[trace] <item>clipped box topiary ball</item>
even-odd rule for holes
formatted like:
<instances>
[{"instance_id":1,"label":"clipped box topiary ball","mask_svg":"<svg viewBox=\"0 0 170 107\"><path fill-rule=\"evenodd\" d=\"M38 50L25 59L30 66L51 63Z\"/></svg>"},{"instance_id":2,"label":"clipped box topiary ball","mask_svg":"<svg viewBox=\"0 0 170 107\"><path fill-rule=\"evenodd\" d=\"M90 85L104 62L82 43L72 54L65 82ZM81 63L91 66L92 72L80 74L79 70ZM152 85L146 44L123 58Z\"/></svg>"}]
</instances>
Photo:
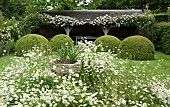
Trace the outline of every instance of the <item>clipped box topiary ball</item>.
<instances>
[{"instance_id":1,"label":"clipped box topiary ball","mask_svg":"<svg viewBox=\"0 0 170 107\"><path fill-rule=\"evenodd\" d=\"M23 54L24 53L32 49L32 47L37 46L37 47L41 47L41 49L47 50L49 47L49 41L44 37L40 35L36 34L30 34L26 35L22 37L17 41L15 46L16 50L18 56L22 56Z\"/></svg>"},{"instance_id":2,"label":"clipped box topiary ball","mask_svg":"<svg viewBox=\"0 0 170 107\"><path fill-rule=\"evenodd\" d=\"M137 60L153 60L154 58L155 49L153 44L150 40L145 37L137 35L133 36L132 36L125 38L122 42L122 43L120 47L121 47L121 51L120 56L123 58L125 58Z\"/></svg>"},{"instance_id":3,"label":"clipped box topiary ball","mask_svg":"<svg viewBox=\"0 0 170 107\"><path fill-rule=\"evenodd\" d=\"M113 53L117 53L118 48L121 42L118 38L111 35L107 35L99 37L93 42L98 46L99 46L97 50L97 52L108 52L108 50L112 51Z\"/></svg>"},{"instance_id":4,"label":"clipped box topiary ball","mask_svg":"<svg viewBox=\"0 0 170 107\"><path fill-rule=\"evenodd\" d=\"M74 44L72 39L67 35L64 34L60 34L55 36L50 40L50 46L51 44L52 51L58 51L56 50L63 48L61 47L69 46L73 46Z\"/></svg>"}]
</instances>

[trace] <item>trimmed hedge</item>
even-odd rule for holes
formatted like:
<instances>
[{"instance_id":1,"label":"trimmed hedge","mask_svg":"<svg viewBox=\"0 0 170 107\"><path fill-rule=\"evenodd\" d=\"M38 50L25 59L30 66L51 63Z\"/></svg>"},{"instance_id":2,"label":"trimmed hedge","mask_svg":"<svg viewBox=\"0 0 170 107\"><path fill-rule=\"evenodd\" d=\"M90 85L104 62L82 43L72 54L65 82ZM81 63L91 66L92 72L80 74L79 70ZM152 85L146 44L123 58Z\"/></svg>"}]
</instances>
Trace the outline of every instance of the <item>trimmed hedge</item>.
<instances>
[{"instance_id":1,"label":"trimmed hedge","mask_svg":"<svg viewBox=\"0 0 170 107\"><path fill-rule=\"evenodd\" d=\"M117 53L118 48L121 42L117 37L110 35L107 35L99 37L93 42L98 46L100 47L98 47L97 52L107 52L109 50L113 52L113 53ZM99 46L100 44L102 46Z\"/></svg>"},{"instance_id":2,"label":"trimmed hedge","mask_svg":"<svg viewBox=\"0 0 170 107\"><path fill-rule=\"evenodd\" d=\"M165 25L161 25L160 29L162 30L161 35L161 40L162 52L163 52L168 55L170 55L170 24L163 24Z\"/></svg>"},{"instance_id":3,"label":"trimmed hedge","mask_svg":"<svg viewBox=\"0 0 170 107\"><path fill-rule=\"evenodd\" d=\"M164 52L166 54L170 55L170 51L169 53L170 47L169 49L170 45L170 39L168 39L170 34L170 23L164 23L166 22L162 23L164 22L161 23L147 24L141 28L139 29L143 32L143 36L144 35L151 40L154 44L156 50L159 51Z\"/></svg>"},{"instance_id":4,"label":"trimmed hedge","mask_svg":"<svg viewBox=\"0 0 170 107\"><path fill-rule=\"evenodd\" d=\"M63 48L61 47L70 46L74 46L74 43L72 39L67 35L63 34L61 34L54 36L50 41L50 46L51 44L52 51L58 51L56 50Z\"/></svg>"},{"instance_id":5,"label":"trimmed hedge","mask_svg":"<svg viewBox=\"0 0 170 107\"><path fill-rule=\"evenodd\" d=\"M169 17L170 16L166 13L162 13L158 14L154 14L154 17L157 22L167 22Z\"/></svg>"},{"instance_id":6,"label":"trimmed hedge","mask_svg":"<svg viewBox=\"0 0 170 107\"><path fill-rule=\"evenodd\" d=\"M154 58L155 49L153 44L150 40L145 37L137 35L133 36L132 36L125 38L122 42L122 43L120 47L121 47L120 57L125 58L137 60L153 60Z\"/></svg>"},{"instance_id":7,"label":"trimmed hedge","mask_svg":"<svg viewBox=\"0 0 170 107\"><path fill-rule=\"evenodd\" d=\"M49 41L44 37L40 35L36 34L30 34L26 35L20 38L16 43L15 48L18 56L21 56L26 52L32 49L32 47L36 46L42 48L43 50L45 49L46 51L49 47Z\"/></svg>"},{"instance_id":8,"label":"trimmed hedge","mask_svg":"<svg viewBox=\"0 0 170 107\"><path fill-rule=\"evenodd\" d=\"M162 39L162 49L165 54L170 55L170 33L168 34L163 36Z\"/></svg>"}]
</instances>

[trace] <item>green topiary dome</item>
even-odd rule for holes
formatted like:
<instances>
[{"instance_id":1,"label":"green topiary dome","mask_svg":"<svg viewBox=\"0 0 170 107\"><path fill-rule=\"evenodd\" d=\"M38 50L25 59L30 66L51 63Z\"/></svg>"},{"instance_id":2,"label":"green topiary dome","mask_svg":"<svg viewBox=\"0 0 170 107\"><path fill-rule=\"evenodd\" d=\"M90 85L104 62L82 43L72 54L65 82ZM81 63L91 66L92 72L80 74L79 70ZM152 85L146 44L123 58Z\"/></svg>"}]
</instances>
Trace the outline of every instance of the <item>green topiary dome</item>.
<instances>
[{"instance_id":1,"label":"green topiary dome","mask_svg":"<svg viewBox=\"0 0 170 107\"><path fill-rule=\"evenodd\" d=\"M23 54L23 52L27 52L27 51L32 49L32 47L37 46L37 47L41 47L41 48L46 50L47 49L49 48L49 41L44 37L40 35L36 34L29 34L27 35L26 35L22 37L17 41L15 46L17 54L17 55L22 56Z\"/></svg>"},{"instance_id":2,"label":"green topiary dome","mask_svg":"<svg viewBox=\"0 0 170 107\"><path fill-rule=\"evenodd\" d=\"M109 50L113 51L113 53L117 53L118 48L121 42L118 38L111 35L104 35L106 36L102 36L96 39L94 43L98 46L99 46L97 50L99 52L107 52ZM102 44L101 45L101 46L98 45Z\"/></svg>"},{"instance_id":3,"label":"green topiary dome","mask_svg":"<svg viewBox=\"0 0 170 107\"><path fill-rule=\"evenodd\" d=\"M73 46L74 44L72 39L67 35L63 34L60 34L55 36L51 39L50 44L53 51L56 51L62 47L67 46Z\"/></svg>"},{"instance_id":4,"label":"green topiary dome","mask_svg":"<svg viewBox=\"0 0 170 107\"><path fill-rule=\"evenodd\" d=\"M122 42L122 43L120 47L121 47L121 51L120 56L123 58L125 58L137 60L153 60L154 58L155 49L153 44L150 40L145 37L137 35L133 36L132 36L125 38Z\"/></svg>"}]
</instances>

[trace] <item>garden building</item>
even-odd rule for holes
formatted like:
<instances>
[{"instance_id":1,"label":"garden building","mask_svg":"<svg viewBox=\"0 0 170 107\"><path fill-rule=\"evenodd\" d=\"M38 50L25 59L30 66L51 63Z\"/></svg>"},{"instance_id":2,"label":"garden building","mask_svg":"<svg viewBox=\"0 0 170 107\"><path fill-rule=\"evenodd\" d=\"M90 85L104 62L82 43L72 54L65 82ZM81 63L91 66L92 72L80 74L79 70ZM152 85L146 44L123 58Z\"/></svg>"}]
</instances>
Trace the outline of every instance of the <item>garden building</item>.
<instances>
[{"instance_id":1,"label":"garden building","mask_svg":"<svg viewBox=\"0 0 170 107\"><path fill-rule=\"evenodd\" d=\"M59 15L65 16L74 17L79 20L88 21L94 20L97 17L106 15L106 14L110 16L114 16L125 15L125 14L130 15L138 13L138 14L142 14L142 10L67 10L63 11L59 11L43 12L42 13L48 14L52 16ZM103 31L102 31L101 27L100 27L96 25L92 26L94 25L84 24L86 25L73 26L72 31L71 29L70 34L69 36L75 41L83 37L85 37L88 39L94 40L95 39L100 36L104 35ZM109 30L108 35L113 35L121 39L122 39L129 36L133 35L138 34L138 32L137 27L129 27L125 26L123 27L114 27ZM58 34L65 34L65 32L63 28L62 27L54 28L51 26L41 26L37 32L38 33L50 39L51 38L55 35Z\"/></svg>"}]
</instances>

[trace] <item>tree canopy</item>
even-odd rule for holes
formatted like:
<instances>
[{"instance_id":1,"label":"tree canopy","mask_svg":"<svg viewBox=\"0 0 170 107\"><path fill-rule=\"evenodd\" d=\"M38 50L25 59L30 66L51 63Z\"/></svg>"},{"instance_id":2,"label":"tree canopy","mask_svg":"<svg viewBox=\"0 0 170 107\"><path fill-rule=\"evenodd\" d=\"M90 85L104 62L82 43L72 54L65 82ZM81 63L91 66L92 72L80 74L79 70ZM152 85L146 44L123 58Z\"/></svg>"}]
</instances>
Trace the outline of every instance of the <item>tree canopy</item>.
<instances>
[{"instance_id":1,"label":"tree canopy","mask_svg":"<svg viewBox=\"0 0 170 107\"><path fill-rule=\"evenodd\" d=\"M28 14L36 12L44 11L57 10L70 10L91 9L144 9L147 5L148 7L148 9L155 13L164 12L166 12L168 7L169 5L170 7L170 1L168 0L158 0L160 1L152 0L1 0L0 3L0 10L5 17L8 18L16 17L16 18L22 15Z\"/></svg>"},{"instance_id":2,"label":"tree canopy","mask_svg":"<svg viewBox=\"0 0 170 107\"><path fill-rule=\"evenodd\" d=\"M161 12L166 12L168 7L169 5L170 7L170 0L93 0L90 5L92 5L97 4L95 8L98 9L143 9L147 6L150 8L148 9L156 13ZM89 8L91 8L90 6Z\"/></svg>"}]
</instances>

